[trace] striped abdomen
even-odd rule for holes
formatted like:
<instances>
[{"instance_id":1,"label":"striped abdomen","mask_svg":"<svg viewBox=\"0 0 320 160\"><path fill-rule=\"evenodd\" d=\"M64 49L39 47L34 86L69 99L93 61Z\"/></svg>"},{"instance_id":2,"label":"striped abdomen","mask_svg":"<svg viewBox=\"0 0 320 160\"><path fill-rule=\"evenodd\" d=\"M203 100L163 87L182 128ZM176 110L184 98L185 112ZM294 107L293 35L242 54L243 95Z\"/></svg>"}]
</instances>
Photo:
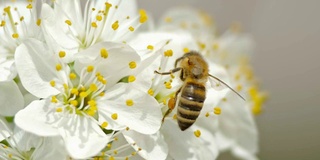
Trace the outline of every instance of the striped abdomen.
<instances>
[{"instance_id":1,"label":"striped abdomen","mask_svg":"<svg viewBox=\"0 0 320 160\"><path fill-rule=\"evenodd\" d=\"M181 130L183 131L190 127L196 120L198 117L203 106L204 101L206 95L205 86L201 84L192 82L186 82L181 91L181 94L177 110L177 116L178 124Z\"/></svg>"}]
</instances>

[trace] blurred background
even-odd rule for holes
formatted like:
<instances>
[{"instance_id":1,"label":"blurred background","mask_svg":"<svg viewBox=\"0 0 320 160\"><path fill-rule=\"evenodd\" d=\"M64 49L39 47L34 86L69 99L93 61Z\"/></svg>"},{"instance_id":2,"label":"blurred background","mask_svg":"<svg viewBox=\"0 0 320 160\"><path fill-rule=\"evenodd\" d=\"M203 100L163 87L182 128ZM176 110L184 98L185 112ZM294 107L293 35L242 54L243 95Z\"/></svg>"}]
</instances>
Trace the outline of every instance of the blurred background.
<instances>
[{"instance_id":1,"label":"blurred background","mask_svg":"<svg viewBox=\"0 0 320 160\"><path fill-rule=\"evenodd\" d=\"M320 154L320 53L320 0L269 0L265 1L261 0L166 0L159 1L155 0L140 0L138 6L152 12L154 17L159 18L163 12L172 7L177 6L190 5L205 11L214 17L219 31L222 32L235 22L241 23L244 31L252 34L256 42L256 49L253 61L253 66L256 74L261 81L263 89L269 92L270 98L263 113L256 118L260 134L260 147L259 158L266 160L320 160ZM230 160L234 159L229 154L224 154L219 157L219 160Z\"/></svg>"}]
</instances>

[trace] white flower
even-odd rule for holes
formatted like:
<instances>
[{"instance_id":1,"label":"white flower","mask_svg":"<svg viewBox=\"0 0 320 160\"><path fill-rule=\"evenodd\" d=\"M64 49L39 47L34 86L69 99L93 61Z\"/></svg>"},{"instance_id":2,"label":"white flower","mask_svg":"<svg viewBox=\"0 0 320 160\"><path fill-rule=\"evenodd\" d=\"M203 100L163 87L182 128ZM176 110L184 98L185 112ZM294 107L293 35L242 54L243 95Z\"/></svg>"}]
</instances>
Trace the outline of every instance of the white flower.
<instances>
[{"instance_id":1,"label":"white flower","mask_svg":"<svg viewBox=\"0 0 320 160\"><path fill-rule=\"evenodd\" d=\"M43 136L51 136L60 135L64 139L67 150L72 157L77 158L87 158L95 155L105 147L112 137L112 134L105 134L101 128L115 131L124 129L127 127L140 133L149 134L155 133L160 127L161 112L157 108L158 104L155 99L150 96L146 93L139 90L126 90L128 83L123 83L115 84L123 77L131 74L132 70L130 64L132 62L139 64L139 56L128 45L108 42L102 42L91 47L77 54L78 57L75 63L67 64L63 62L64 53L54 54L45 47L41 42L31 39L17 49L17 54L16 59L18 71L23 85L29 92L43 99L34 101L24 109L16 114L15 122L18 126L29 132ZM128 82L134 81L134 77L128 76Z\"/></svg>"},{"instance_id":2,"label":"white flower","mask_svg":"<svg viewBox=\"0 0 320 160\"><path fill-rule=\"evenodd\" d=\"M226 67L230 78L224 79L222 78L225 82L242 94L243 96L247 98L247 102L243 102L236 94L230 91L222 100L218 105L220 109L216 109L215 112L221 112L220 117L216 119L219 121L219 127L213 128L205 128L211 132L215 132L217 136L217 143L220 150L224 150L231 149L235 156L245 159L254 159L258 149L258 144L257 129L254 122L253 115L251 112L252 100L253 98L253 104L256 104L253 111L258 113L264 96L254 93L249 96L247 91L251 86L253 82L243 81L234 81L244 73L246 77L250 77L250 72L241 70L235 73L233 68L241 68L241 61L248 57L252 52L252 40L248 35L237 32L235 28L220 36L215 35L215 30L209 28L214 28L210 23L210 19L198 11L191 9L179 9L177 10L171 10L165 14L164 18L165 22L159 28L166 31L174 30L175 31L183 29L184 30L191 33L199 47L198 50L209 60ZM214 75L219 78L219 75ZM203 125L204 123L199 124Z\"/></svg>"},{"instance_id":3,"label":"white flower","mask_svg":"<svg viewBox=\"0 0 320 160\"><path fill-rule=\"evenodd\" d=\"M26 132L18 128L15 128L15 130L11 135L10 137L6 139L6 142L10 145L8 146L6 145L1 143L0 146L0 157L1 159L12 160L23 160L27 159L34 160L40 160L44 159L48 160L63 159L67 159L68 157L63 146L63 142L61 138L59 137L40 137Z\"/></svg>"},{"instance_id":4,"label":"white flower","mask_svg":"<svg viewBox=\"0 0 320 160\"><path fill-rule=\"evenodd\" d=\"M67 60L72 62L72 55L83 49L87 48L97 43L105 41L121 42L125 42L140 25L145 22L148 18L144 10L140 10L139 15L136 6L136 1L134 0L127 1L115 0L88 0L84 6L81 6L81 1L67 0L55 0L53 8L46 4L42 6L42 12L41 17L43 22L43 26L47 42L51 44L52 48L55 52L63 51L67 52Z\"/></svg>"},{"instance_id":5,"label":"white flower","mask_svg":"<svg viewBox=\"0 0 320 160\"><path fill-rule=\"evenodd\" d=\"M25 1L12 2L10 1L0 1L0 8L3 12L0 18L0 62L0 81L11 80L16 77L17 73L14 63L15 49L26 39L32 37L37 39L42 40L42 34L41 30L39 26L41 22L37 18L37 12L34 6L34 2L28 3Z\"/></svg>"},{"instance_id":6,"label":"white flower","mask_svg":"<svg viewBox=\"0 0 320 160\"><path fill-rule=\"evenodd\" d=\"M162 107L163 114L166 112L169 99L174 95L175 91L181 87L182 83L179 77L179 73L169 76L160 75L152 73L155 70L159 70L163 72L173 69L173 65L176 59L184 55L182 54L191 50L197 50L197 44L189 34L185 32L175 32L175 33L159 31L160 32L148 32L140 34L137 37L134 41L130 42L139 52L145 61L149 61L150 65L139 73L136 80L140 87L158 100ZM204 124L208 123L210 127L214 128L218 127L211 122L213 117L217 123L217 119L214 113L218 103L224 96L227 90L221 91L215 91L208 81L207 87L208 91L207 93L208 97L202 110L199 118L191 128L183 132L180 130L176 121L176 109L172 111L172 113L168 115L163 124L159 133L151 136L157 136L160 141L161 148L169 148L168 153L168 158L179 159L215 159L218 155L218 148L216 145L215 136L211 133L208 130ZM219 77L227 81L227 74L223 68L210 62L210 73ZM160 48L162 49L152 54L143 54L143 50L147 49L152 50L156 50ZM161 47L157 41L163 42L168 41L167 45ZM144 135L138 134L139 137L150 138L150 135ZM199 139L197 137L199 132L203 134ZM191 151L192 149L192 154L187 154ZM141 156L141 152L137 153ZM152 149L154 147L148 147Z\"/></svg>"},{"instance_id":7,"label":"white flower","mask_svg":"<svg viewBox=\"0 0 320 160\"><path fill-rule=\"evenodd\" d=\"M1 108L0 116L13 116L20 110L24 108L24 100L23 96L20 91L17 85L14 81L0 81L0 110Z\"/></svg>"}]
</instances>

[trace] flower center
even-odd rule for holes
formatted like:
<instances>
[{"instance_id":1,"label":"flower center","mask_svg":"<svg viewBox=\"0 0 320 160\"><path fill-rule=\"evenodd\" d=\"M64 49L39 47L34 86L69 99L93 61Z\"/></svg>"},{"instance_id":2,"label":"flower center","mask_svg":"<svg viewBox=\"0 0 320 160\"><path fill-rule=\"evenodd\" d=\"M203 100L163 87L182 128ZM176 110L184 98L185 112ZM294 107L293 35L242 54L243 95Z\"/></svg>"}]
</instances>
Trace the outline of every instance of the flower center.
<instances>
[{"instance_id":1,"label":"flower center","mask_svg":"<svg viewBox=\"0 0 320 160\"><path fill-rule=\"evenodd\" d=\"M81 74L78 76L76 73L72 72L69 74L68 83L60 84L61 87L59 89L59 83L53 80L49 82L52 87L55 87L61 91L61 93L55 96L52 96L51 101L52 103L57 104L56 108L56 112L65 112L70 114L87 115L94 117L97 112L97 105L96 100L103 96L107 81L100 73L95 70L94 66L91 65L86 68L82 69ZM56 65L61 67L56 67L56 70L59 71L61 70L62 66L60 65Z\"/></svg>"}]
</instances>

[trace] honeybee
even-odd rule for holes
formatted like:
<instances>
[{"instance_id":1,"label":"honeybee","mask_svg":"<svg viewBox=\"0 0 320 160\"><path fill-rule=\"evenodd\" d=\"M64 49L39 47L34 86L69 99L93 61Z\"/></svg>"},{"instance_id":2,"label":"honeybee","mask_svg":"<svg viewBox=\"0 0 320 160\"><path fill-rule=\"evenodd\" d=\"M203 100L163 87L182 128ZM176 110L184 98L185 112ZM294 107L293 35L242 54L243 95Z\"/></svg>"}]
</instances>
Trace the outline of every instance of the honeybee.
<instances>
[{"instance_id":1,"label":"honeybee","mask_svg":"<svg viewBox=\"0 0 320 160\"><path fill-rule=\"evenodd\" d=\"M165 75L169 75L176 72L181 71L180 75L180 79L183 81L183 85L175 92L175 97L170 99L168 103L168 108L169 108L163 117L162 122L164 122L164 118L169 115L176 105L177 99L179 99L177 111L177 121L180 129L183 131L193 125L198 117L203 106L206 98L206 89L205 85L209 77L210 77L218 81L230 89L234 92L244 100L244 98L238 93L224 82L218 78L214 76L209 74L209 67L207 63L201 55L198 52L192 51L187 53L183 56L175 60L175 68L167 72L161 72L155 71L156 74ZM177 66L180 61L179 68ZM180 91L182 93L179 95Z\"/></svg>"}]
</instances>

